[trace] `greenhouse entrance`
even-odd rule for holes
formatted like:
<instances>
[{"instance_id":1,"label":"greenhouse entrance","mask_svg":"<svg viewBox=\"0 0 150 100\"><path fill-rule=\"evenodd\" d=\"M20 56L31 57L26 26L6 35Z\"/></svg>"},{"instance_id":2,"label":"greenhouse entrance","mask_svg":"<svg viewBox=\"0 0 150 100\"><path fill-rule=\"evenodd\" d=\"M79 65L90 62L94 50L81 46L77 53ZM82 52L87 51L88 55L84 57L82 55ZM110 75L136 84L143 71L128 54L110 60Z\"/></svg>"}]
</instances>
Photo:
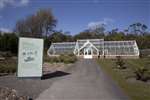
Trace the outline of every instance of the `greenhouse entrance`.
<instances>
[{"instance_id":1,"label":"greenhouse entrance","mask_svg":"<svg viewBox=\"0 0 150 100\"><path fill-rule=\"evenodd\" d=\"M84 48L84 58L87 59L92 59L93 58L92 53L93 55L93 51L91 47L86 47L88 48Z\"/></svg>"}]
</instances>

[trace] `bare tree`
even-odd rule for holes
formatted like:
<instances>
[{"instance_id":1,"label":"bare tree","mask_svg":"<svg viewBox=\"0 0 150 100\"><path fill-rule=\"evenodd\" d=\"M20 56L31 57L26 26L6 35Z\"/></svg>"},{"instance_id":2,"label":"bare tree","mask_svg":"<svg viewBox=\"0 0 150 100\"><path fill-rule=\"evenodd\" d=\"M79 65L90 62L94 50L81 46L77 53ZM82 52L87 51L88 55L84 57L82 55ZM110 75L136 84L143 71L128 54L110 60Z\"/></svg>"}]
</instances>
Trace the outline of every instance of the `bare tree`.
<instances>
[{"instance_id":1,"label":"bare tree","mask_svg":"<svg viewBox=\"0 0 150 100\"><path fill-rule=\"evenodd\" d=\"M56 22L57 22L55 18L52 13L51 9L40 9L40 10L36 12L36 14L31 15L25 18L26 19L19 20L16 24L15 32L16 30L17 34L18 32L20 36L38 37L42 37L44 35L47 37L54 28L55 26L56 28Z\"/></svg>"}]
</instances>

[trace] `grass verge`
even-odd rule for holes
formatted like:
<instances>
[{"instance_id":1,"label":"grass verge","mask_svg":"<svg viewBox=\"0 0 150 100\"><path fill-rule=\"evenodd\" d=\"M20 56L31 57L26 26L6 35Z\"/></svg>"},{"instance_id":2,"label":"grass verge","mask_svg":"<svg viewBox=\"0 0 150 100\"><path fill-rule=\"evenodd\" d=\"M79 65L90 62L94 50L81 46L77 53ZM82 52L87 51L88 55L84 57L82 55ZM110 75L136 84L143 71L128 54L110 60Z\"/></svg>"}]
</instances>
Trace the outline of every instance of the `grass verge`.
<instances>
[{"instance_id":1,"label":"grass verge","mask_svg":"<svg viewBox=\"0 0 150 100\"><path fill-rule=\"evenodd\" d=\"M143 66L148 62L150 61L149 59L143 59L125 60L125 64L129 67L125 70L116 70L113 68L117 66L116 65L115 60L105 59L100 59L102 60L98 60L98 62L101 66L103 70L111 76L120 86L127 94L128 95L130 96L132 100L150 100L150 84L148 84L144 82L131 82L127 80L127 77L129 77L133 75L133 73L132 68L137 67Z\"/></svg>"}]
</instances>

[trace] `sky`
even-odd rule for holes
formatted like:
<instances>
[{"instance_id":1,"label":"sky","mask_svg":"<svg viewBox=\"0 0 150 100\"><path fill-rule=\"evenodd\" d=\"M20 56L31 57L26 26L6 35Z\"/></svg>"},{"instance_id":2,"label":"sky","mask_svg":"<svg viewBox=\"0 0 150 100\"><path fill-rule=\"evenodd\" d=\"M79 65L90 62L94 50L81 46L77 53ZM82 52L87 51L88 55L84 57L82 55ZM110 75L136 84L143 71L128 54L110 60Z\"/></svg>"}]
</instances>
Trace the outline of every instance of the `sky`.
<instances>
[{"instance_id":1,"label":"sky","mask_svg":"<svg viewBox=\"0 0 150 100\"><path fill-rule=\"evenodd\" d=\"M110 29L118 28L121 30L127 29L129 25L132 24L136 22L140 22L146 25L150 28L150 0L0 0L0 30L8 32L14 30L16 23L18 20L26 18L28 16L33 14L41 8L51 8L54 16L55 16L58 22L56 28L57 30L61 30L65 32L69 32L72 34L76 34L90 27L91 26L99 24L105 24L107 30L112 30Z\"/></svg>"}]
</instances>

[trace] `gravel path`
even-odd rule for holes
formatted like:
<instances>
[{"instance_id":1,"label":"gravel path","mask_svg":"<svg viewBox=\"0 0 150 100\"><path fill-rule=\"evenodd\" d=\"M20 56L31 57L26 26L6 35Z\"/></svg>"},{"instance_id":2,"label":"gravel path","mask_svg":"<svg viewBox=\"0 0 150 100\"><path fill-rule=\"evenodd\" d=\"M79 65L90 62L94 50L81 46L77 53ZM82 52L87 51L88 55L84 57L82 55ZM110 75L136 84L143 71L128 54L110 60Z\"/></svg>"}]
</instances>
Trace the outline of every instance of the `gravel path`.
<instances>
[{"instance_id":1,"label":"gravel path","mask_svg":"<svg viewBox=\"0 0 150 100\"><path fill-rule=\"evenodd\" d=\"M44 76L42 79L41 81L41 79L33 78L28 78L24 79L18 78L14 75L5 76L1 76L0 79L0 87L6 87L17 90L19 96L28 96L34 100L38 97L38 95L51 86L55 81L64 78L60 76L64 76L70 74L63 71L68 70L70 70L68 69L72 66L65 66L63 67L53 68L55 67L50 68L51 71L45 75ZM67 68L64 68L65 67Z\"/></svg>"},{"instance_id":2,"label":"gravel path","mask_svg":"<svg viewBox=\"0 0 150 100\"><path fill-rule=\"evenodd\" d=\"M75 64L69 72L72 74L63 77L63 78L54 82L50 87L40 94L37 100L129 100L128 95L127 97L114 81L103 72L97 63L93 60L86 60L82 59Z\"/></svg>"}]
</instances>

